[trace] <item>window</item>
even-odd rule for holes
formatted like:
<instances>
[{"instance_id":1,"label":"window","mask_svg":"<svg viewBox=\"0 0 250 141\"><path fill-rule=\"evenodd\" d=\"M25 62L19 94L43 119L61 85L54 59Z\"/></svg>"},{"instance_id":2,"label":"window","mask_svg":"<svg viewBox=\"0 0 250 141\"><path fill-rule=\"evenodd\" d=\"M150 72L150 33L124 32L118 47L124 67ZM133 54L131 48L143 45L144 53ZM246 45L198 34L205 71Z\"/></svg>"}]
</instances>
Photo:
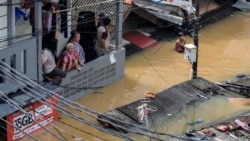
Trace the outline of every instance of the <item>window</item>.
<instances>
[{"instance_id":1,"label":"window","mask_svg":"<svg viewBox=\"0 0 250 141\"><path fill-rule=\"evenodd\" d=\"M23 50L21 53L21 73L26 74L27 72L27 63L26 65L27 61L26 58L27 60L26 55L27 55L26 50Z\"/></svg>"},{"instance_id":2,"label":"window","mask_svg":"<svg viewBox=\"0 0 250 141\"><path fill-rule=\"evenodd\" d=\"M10 66L14 69L16 69L16 55L14 55L16 54L12 55L10 59L11 61L11 62Z\"/></svg>"},{"instance_id":3,"label":"window","mask_svg":"<svg viewBox=\"0 0 250 141\"><path fill-rule=\"evenodd\" d=\"M5 81L4 77L4 73L2 69L3 66L4 68L3 64L5 61L5 59L2 59L0 65L0 84L4 83Z\"/></svg>"}]
</instances>

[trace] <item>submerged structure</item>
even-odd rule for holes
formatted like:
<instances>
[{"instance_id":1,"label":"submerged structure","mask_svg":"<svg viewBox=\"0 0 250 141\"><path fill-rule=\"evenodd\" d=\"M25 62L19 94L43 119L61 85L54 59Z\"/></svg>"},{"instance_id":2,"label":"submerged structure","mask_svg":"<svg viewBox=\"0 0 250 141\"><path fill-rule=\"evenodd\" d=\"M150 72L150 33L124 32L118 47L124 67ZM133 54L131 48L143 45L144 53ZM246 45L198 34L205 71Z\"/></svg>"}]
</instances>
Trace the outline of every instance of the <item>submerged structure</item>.
<instances>
[{"instance_id":1,"label":"submerged structure","mask_svg":"<svg viewBox=\"0 0 250 141\"><path fill-rule=\"evenodd\" d=\"M180 25L182 25L187 22L194 19L196 11L198 10L199 14L202 15L206 13L219 8L225 5L231 5L239 9L244 10L249 10L250 2L246 0L231 0L227 1L217 0L133 0L134 5L143 9L148 13L151 14L164 21L166 21Z\"/></svg>"},{"instance_id":2,"label":"submerged structure","mask_svg":"<svg viewBox=\"0 0 250 141\"><path fill-rule=\"evenodd\" d=\"M226 89L230 91L238 93L244 96L245 97L249 98L250 96L250 76L244 75L238 75L236 76L237 78L233 80L230 80L219 82L217 84Z\"/></svg>"},{"instance_id":3,"label":"submerged structure","mask_svg":"<svg viewBox=\"0 0 250 141\"><path fill-rule=\"evenodd\" d=\"M174 135L156 131L156 127L158 126L169 125L163 124L168 121L172 121L179 117L178 115L182 109L187 109L191 107L207 107L202 104L214 98L232 99L241 97L240 93L235 93L223 88L220 84L218 85L203 78L200 77L195 79L186 81L166 89L156 94L152 98L152 92L145 95L147 98L138 100L116 108L117 109L110 110L105 113L99 115L98 121L107 127L112 128L121 132L130 133L133 131L139 135L143 134L147 134L150 139L173 141L180 141L184 140L197 141L234 141L238 140L247 141L250 139L250 111L248 110L232 115L227 118L222 118L215 121L209 122L201 118L194 119L189 121L184 125L186 130L183 135ZM238 85L242 83L246 84L244 80L237 81ZM187 126L191 126L188 130Z\"/></svg>"}]
</instances>

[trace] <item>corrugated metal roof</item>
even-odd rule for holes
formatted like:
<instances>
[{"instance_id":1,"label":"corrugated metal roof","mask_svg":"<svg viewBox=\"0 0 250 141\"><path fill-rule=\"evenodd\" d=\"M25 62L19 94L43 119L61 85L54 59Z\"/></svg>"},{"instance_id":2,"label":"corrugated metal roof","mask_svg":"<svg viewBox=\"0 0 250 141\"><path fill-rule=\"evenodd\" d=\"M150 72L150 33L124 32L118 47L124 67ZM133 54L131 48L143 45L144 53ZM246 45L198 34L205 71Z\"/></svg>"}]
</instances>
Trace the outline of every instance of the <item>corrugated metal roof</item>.
<instances>
[{"instance_id":1,"label":"corrugated metal roof","mask_svg":"<svg viewBox=\"0 0 250 141\"><path fill-rule=\"evenodd\" d=\"M153 117L154 121L157 122L157 119L164 117L164 120L168 120L171 116L177 113L184 107L187 105L195 102L197 104L209 99L212 95L213 94L208 91L204 91L204 89L208 90L210 89L219 92L221 88L215 84L206 80L202 78L197 78L195 79L186 81L180 84L171 87L159 93L157 93L155 98L149 100L141 99L128 104L117 108L113 110L111 110L104 114L111 115L121 120L120 117L127 117L128 121L133 121L131 122L141 124L138 117L138 112L137 108L142 105L146 100L147 105L152 108L154 108L154 109L150 114L151 117ZM205 97L207 98L203 98L196 95L199 94ZM119 110L119 113L115 112Z\"/></svg>"}]
</instances>

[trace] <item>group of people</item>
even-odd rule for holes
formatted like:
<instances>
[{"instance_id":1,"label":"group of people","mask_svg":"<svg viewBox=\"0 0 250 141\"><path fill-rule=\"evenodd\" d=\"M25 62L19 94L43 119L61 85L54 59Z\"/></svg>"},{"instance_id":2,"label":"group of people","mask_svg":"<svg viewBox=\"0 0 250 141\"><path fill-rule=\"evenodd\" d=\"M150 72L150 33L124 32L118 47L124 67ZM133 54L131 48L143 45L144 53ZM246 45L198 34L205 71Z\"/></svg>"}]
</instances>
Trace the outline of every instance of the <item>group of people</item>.
<instances>
[{"instance_id":1,"label":"group of people","mask_svg":"<svg viewBox=\"0 0 250 141\"><path fill-rule=\"evenodd\" d=\"M86 61L86 55L83 47L80 43L81 37L81 33L77 31L71 31L71 36L68 41L63 51L59 56L57 59L56 54L57 42L59 41L55 38L51 38L49 42L45 44L41 45L43 46L42 51L42 70L44 74L45 79L51 81L52 81L52 83L59 86L63 77L66 77L66 72L68 72L74 69L81 71L82 65L83 67ZM108 29L110 24L110 18L106 16L102 13L99 13L99 18L96 24L97 31L96 36L96 40L94 48L97 55L97 57L102 56L109 53L110 33Z\"/></svg>"}]
</instances>

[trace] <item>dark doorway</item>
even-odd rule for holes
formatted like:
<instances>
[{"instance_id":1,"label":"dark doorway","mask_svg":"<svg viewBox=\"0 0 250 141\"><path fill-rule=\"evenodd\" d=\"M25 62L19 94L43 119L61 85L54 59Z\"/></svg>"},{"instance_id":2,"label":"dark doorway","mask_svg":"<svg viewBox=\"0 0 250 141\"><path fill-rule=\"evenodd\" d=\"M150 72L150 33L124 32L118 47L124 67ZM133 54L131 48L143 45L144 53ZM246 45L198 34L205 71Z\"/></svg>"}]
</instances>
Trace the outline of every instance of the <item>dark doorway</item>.
<instances>
[{"instance_id":1,"label":"dark doorway","mask_svg":"<svg viewBox=\"0 0 250 141\"><path fill-rule=\"evenodd\" d=\"M83 11L79 13L79 16L77 22L77 28L76 30L81 33L81 37L80 44L82 45L85 52L86 58L86 63L90 61L95 59L97 56L94 48L96 39L96 33L97 31L95 21L95 13L90 11Z\"/></svg>"}]
</instances>

